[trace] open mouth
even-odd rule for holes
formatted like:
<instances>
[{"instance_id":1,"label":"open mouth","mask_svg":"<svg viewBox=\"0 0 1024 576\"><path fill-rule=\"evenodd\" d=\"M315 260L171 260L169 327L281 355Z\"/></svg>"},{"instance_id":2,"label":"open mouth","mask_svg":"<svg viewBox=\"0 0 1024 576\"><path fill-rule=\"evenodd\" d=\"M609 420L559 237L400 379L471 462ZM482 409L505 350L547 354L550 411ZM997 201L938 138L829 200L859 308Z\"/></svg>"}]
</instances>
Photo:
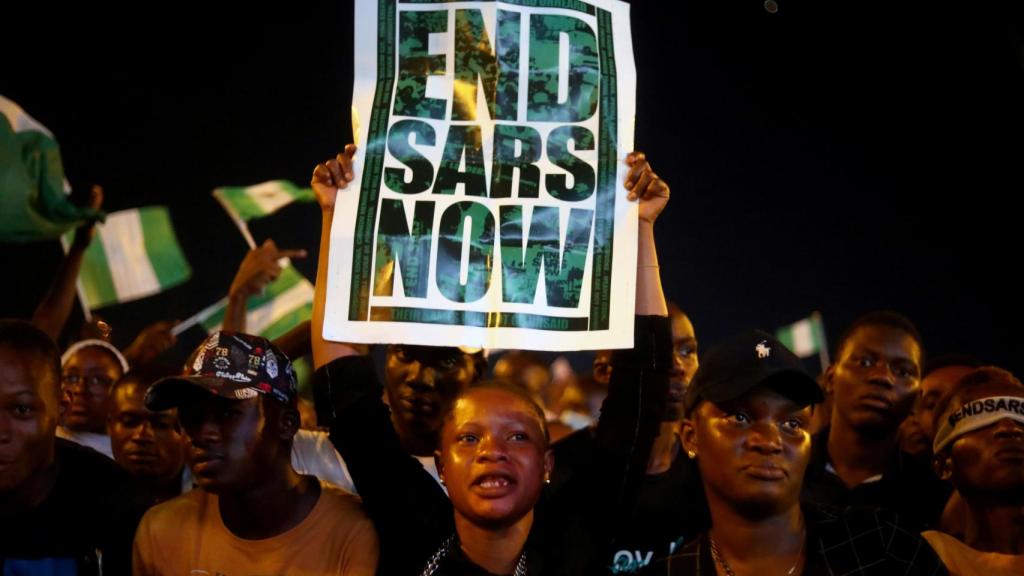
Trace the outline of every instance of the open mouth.
<instances>
[{"instance_id":1,"label":"open mouth","mask_svg":"<svg viewBox=\"0 0 1024 576\"><path fill-rule=\"evenodd\" d=\"M473 481L472 486L476 493L487 498L496 498L504 496L510 493L514 488L516 484L515 479L510 475L499 473L487 473L479 476Z\"/></svg>"}]
</instances>

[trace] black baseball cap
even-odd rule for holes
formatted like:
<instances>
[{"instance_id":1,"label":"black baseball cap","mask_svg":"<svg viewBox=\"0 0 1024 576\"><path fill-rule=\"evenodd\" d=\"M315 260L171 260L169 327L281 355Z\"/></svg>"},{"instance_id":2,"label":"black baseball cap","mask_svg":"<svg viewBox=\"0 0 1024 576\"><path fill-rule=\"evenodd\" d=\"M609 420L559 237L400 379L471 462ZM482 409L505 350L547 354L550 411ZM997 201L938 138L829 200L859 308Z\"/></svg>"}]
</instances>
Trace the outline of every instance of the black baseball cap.
<instances>
[{"instance_id":1,"label":"black baseball cap","mask_svg":"<svg viewBox=\"0 0 1024 576\"><path fill-rule=\"evenodd\" d=\"M145 402L147 409L159 411L177 407L187 392L199 388L228 399L241 400L265 394L288 406L294 405L297 401L297 379L290 360L266 338L241 333L214 332L190 355L182 375L163 378L152 385L147 392Z\"/></svg>"},{"instance_id":2,"label":"black baseball cap","mask_svg":"<svg viewBox=\"0 0 1024 576\"><path fill-rule=\"evenodd\" d=\"M748 330L712 348L701 357L700 365L686 392L685 405L687 415L703 400L715 403L733 400L770 379L770 384L773 389L801 405L815 404L824 401L824 396L820 386L805 370L799 358L772 335L758 330Z\"/></svg>"}]
</instances>

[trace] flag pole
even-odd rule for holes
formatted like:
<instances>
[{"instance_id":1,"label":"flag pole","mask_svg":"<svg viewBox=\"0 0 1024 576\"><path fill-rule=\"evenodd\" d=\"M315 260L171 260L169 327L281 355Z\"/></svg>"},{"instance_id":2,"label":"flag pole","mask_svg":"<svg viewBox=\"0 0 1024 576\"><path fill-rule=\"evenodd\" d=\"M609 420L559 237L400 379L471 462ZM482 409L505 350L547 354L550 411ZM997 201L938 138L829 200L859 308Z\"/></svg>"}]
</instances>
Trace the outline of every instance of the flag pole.
<instances>
[{"instance_id":1,"label":"flag pole","mask_svg":"<svg viewBox=\"0 0 1024 576\"><path fill-rule=\"evenodd\" d=\"M215 303L205 308L199 312L175 325L171 330L172 335L177 336L193 326L205 320L221 308L227 305L228 297L226 296Z\"/></svg>"},{"instance_id":2,"label":"flag pole","mask_svg":"<svg viewBox=\"0 0 1024 576\"><path fill-rule=\"evenodd\" d=\"M256 244L245 222L238 217L228 206L225 200L219 194L213 194L214 197L218 202L224 208L228 215L238 228L250 249L256 249Z\"/></svg>"}]
</instances>

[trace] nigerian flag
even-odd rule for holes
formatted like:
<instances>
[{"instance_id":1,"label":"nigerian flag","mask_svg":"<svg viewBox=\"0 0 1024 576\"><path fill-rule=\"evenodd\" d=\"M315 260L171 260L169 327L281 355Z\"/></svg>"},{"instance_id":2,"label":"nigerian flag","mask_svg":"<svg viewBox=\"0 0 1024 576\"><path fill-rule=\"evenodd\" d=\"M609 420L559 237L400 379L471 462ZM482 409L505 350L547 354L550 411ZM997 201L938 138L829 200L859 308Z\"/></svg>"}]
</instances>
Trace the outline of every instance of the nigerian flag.
<instances>
[{"instance_id":1,"label":"nigerian flag","mask_svg":"<svg viewBox=\"0 0 1024 576\"><path fill-rule=\"evenodd\" d=\"M213 195L223 206L236 222L245 222L271 214L295 201L315 201L315 196L311 188L300 188L287 181L281 180L276 180L246 187L222 187L214 190Z\"/></svg>"},{"instance_id":2,"label":"nigerian flag","mask_svg":"<svg viewBox=\"0 0 1024 576\"><path fill-rule=\"evenodd\" d=\"M79 288L84 307L91 310L152 295L184 282L191 277L191 269L176 239L167 208L161 205L120 211L108 215L105 223L97 225L95 235L85 252L79 276ZM64 236L65 244L70 245L72 232Z\"/></svg>"},{"instance_id":3,"label":"nigerian flag","mask_svg":"<svg viewBox=\"0 0 1024 576\"><path fill-rule=\"evenodd\" d=\"M826 351L825 335L821 316L817 311L810 316L792 324L778 329L775 334L779 340L800 358L804 358L822 354Z\"/></svg>"},{"instance_id":4,"label":"nigerian flag","mask_svg":"<svg viewBox=\"0 0 1024 576\"><path fill-rule=\"evenodd\" d=\"M246 317L246 332L273 340L283 335L298 325L311 318L314 287L293 265L284 266L277 279L267 285L262 295L252 297L248 299ZM205 311L199 321L208 332L219 330L222 326L226 308L226 302L222 302Z\"/></svg>"},{"instance_id":5,"label":"nigerian flag","mask_svg":"<svg viewBox=\"0 0 1024 576\"><path fill-rule=\"evenodd\" d=\"M65 179L59 147L51 132L28 114L14 102L0 95L0 242L25 242L58 238L65 232L88 221L102 218L102 211L74 205L69 199L70 186Z\"/></svg>"}]
</instances>

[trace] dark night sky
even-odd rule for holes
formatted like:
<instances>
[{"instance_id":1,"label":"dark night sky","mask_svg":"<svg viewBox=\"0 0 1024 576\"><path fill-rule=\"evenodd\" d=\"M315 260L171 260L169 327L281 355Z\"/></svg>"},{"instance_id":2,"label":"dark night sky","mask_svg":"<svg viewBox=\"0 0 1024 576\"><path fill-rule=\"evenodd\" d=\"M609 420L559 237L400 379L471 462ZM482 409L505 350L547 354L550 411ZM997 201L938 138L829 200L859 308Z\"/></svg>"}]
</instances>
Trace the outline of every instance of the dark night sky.
<instances>
[{"instance_id":1,"label":"dark night sky","mask_svg":"<svg viewBox=\"0 0 1024 576\"><path fill-rule=\"evenodd\" d=\"M633 2L633 34L638 73L636 142L673 190L673 200L657 226L665 291L691 314L704 346L746 326L774 328L820 309L833 342L845 324L864 311L884 307L904 312L919 324L930 354L968 352L1021 373L1024 368L1024 337L1015 332L1022 318L1017 276L1020 253L1018 206L1024 150L1024 9L1008 1L999 11L975 2L910 2L874 3L779 0L779 13L769 15L758 1L685 0L677 2ZM35 4L6 22L0 91L50 128L59 138L69 179L82 193L93 181L106 186L108 210L167 203L195 277L188 283L161 295L100 312L115 325L115 341L124 344L143 324L166 317L184 318L223 295L246 245L209 192L216 186L250 184L280 177L307 183L311 167L350 140L352 2L203 8L174 4L129 8ZM1 315L28 315L49 281L59 254L55 245L2 246L15 271L7 282ZM293 206L253 227L257 239L273 236L280 246L315 248L319 228L315 206ZM299 267L313 278L313 257Z\"/></svg>"}]
</instances>

